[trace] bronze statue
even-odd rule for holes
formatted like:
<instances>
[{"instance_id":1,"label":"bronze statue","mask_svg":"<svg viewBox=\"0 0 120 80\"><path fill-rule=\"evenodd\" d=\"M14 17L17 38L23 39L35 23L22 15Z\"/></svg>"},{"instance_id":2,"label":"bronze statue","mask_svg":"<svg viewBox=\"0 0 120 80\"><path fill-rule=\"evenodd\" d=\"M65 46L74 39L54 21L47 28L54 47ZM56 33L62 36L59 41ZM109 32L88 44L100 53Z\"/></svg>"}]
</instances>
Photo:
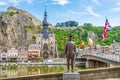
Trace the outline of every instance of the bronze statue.
<instances>
[{"instance_id":1,"label":"bronze statue","mask_svg":"<svg viewBox=\"0 0 120 80\"><path fill-rule=\"evenodd\" d=\"M72 36L73 35L69 34L69 40L66 44L65 49L65 53L67 60L67 72L68 72L70 68L70 63L71 65L71 70L73 73L74 65L74 58L76 53L76 49L75 42L72 41Z\"/></svg>"}]
</instances>

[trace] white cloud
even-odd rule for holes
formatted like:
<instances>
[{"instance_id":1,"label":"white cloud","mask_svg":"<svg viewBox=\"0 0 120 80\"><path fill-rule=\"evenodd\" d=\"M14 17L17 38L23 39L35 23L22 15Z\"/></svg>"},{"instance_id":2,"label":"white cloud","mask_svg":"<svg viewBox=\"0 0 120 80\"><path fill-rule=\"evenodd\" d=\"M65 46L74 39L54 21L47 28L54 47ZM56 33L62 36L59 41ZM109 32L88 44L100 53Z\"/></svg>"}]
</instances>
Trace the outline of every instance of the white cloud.
<instances>
[{"instance_id":1,"label":"white cloud","mask_svg":"<svg viewBox=\"0 0 120 80\"><path fill-rule=\"evenodd\" d=\"M98 17L102 17L100 15L94 12L93 11L92 7L90 6L89 5L86 9L88 13L92 15Z\"/></svg>"},{"instance_id":2,"label":"white cloud","mask_svg":"<svg viewBox=\"0 0 120 80\"><path fill-rule=\"evenodd\" d=\"M115 4L120 5L120 1Z\"/></svg>"},{"instance_id":3,"label":"white cloud","mask_svg":"<svg viewBox=\"0 0 120 80\"><path fill-rule=\"evenodd\" d=\"M32 0L2 0L5 2L2 2L1 0L0 5L14 5L14 6L18 5L22 3L26 3L30 4L34 1Z\"/></svg>"},{"instance_id":4,"label":"white cloud","mask_svg":"<svg viewBox=\"0 0 120 80\"><path fill-rule=\"evenodd\" d=\"M120 0L117 0L116 3L118 5L120 5Z\"/></svg>"},{"instance_id":5,"label":"white cloud","mask_svg":"<svg viewBox=\"0 0 120 80\"><path fill-rule=\"evenodd\" d=\"M87 15L89 15L89 13L85 12L74 11L70 10L71 11L61 12L59 16L62 18L67 20L67 19L71 20L75 20L79 19L84 16ZM58 14L58 13L57 12L57 14Z\"/></svg>"},{"instance_id":6,"label":"white cloud","mask_svg":"<svg viewBox=\"0 0 120 80\"><path fill-rule=\"evenodd\" d=\"M120 7L116 8L114 8L109 11L118 12L120 11Z\"/></svg>"},{"instance_id":7,"label":"white cloud","mask_svg":"<svg viewBox=\"0 0 120 80\"><path fill-rule=\"evenodd\" d=\"M22 0L9 0L9 3L15 5L19 4L21 1Z\"/></svg>"},{"instance_id":8,"label":"white cloud","mask_svg":"<svg viewBox=\"0 0 120 80\"><path fill-rule=\"evenodd\" d=\"M2 5L6 5L6 3L1 1L0 3L0 7Z\"/></svg>"},{"instance_id":9,"label":"white cloud","mask_svg":"<svg viewBox=\"0 0 120 80\"><path fill-rule=\"evenodd\" d=\"M19 0L8 0L11 2L15 3L21 1Z\"/></svg>"},{"instance_id":10,"label":"white cloud","mask_svg":"<svg viewBox=\"0 0 120 80\"><path fill-rule=\"evenodd\" d=\"M98 5L100 5L100 2L97 0L90 0L93 2Z\"/></svg>"},{"instance_id":11,"label":"white cloud","mask_svg":"<svg viewBox=\"0 0 120 80\"><path fill-rule=\"evenodd\" d=\"M57 4L62 5L68 4L70 2L67 0L52 0L53 2L53 4Z\"/></svg>"}]
</instances>

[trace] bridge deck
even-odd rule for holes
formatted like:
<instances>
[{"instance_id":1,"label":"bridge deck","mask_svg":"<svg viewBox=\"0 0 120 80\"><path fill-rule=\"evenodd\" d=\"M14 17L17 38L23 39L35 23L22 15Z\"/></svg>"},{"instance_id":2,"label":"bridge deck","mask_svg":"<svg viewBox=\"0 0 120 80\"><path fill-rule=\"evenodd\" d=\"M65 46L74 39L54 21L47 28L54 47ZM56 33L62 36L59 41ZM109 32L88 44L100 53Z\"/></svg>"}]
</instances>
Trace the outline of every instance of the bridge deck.
<instances>
[{"instance_id":1,"label":"bridge deck","mask_svg":"<svg viewBox=\"0 0 120 80\"><path fill-rule=\"evenodd\" d=\"M89 54L85 53L87 54L83 54L79 57L82 58L84 57L87 58L93 57L92 58L105 62L103 61L107 62L111 63L111 62L116 64L120 64L120 55L112 54Z\"/></svg>"}]
</instances>

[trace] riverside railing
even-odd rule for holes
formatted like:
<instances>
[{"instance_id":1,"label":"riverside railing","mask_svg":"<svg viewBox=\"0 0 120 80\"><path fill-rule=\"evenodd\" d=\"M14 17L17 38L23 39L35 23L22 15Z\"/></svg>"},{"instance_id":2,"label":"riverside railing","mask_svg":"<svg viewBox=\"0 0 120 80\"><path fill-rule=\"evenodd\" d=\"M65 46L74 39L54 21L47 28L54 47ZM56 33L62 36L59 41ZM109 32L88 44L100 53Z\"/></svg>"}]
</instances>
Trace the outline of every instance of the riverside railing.
<instances>
[{"instance_id":1,"label":"riverside railing","mask_svg":"<svg viewBox=\"0 0 120 80\"><path fill-rule=\"evenodd\" d=\"M99 54L101 53L97 54L99 53L93 54L85 53L80 56L85 55L89 55L98 57L102 58L113 61L118 62L120 63L120 55L114 54L102 54L104 53Z\"/></svg>"}]
</instances>

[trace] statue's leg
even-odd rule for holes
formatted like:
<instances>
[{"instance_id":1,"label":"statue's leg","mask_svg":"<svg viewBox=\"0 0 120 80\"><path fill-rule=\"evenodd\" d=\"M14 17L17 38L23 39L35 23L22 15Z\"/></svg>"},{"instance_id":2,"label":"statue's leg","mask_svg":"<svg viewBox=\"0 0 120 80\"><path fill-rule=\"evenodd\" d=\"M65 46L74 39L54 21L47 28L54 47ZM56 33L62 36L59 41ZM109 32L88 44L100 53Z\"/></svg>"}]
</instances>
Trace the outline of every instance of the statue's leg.
<instances>
[{"instance_id":1,"label":"statue's leg","mask_svg":"<svg viewBox=\"0 0 120 80\"><path fill-rule=\"evenodd\" d=\"M69 72L69 69L70 59L71 58L67 57L67 72Z\"/></svg>"},{"instance_id":2,"label":"statue's leg","mask_svg":"<svg viewBox=\"0 0 120 80\"><path fill-rule=\"evenodd\" d=\"M71 70L73 73L74 69L74 57L72 57L71 60Z\"/></svg>"}]
</instances>

